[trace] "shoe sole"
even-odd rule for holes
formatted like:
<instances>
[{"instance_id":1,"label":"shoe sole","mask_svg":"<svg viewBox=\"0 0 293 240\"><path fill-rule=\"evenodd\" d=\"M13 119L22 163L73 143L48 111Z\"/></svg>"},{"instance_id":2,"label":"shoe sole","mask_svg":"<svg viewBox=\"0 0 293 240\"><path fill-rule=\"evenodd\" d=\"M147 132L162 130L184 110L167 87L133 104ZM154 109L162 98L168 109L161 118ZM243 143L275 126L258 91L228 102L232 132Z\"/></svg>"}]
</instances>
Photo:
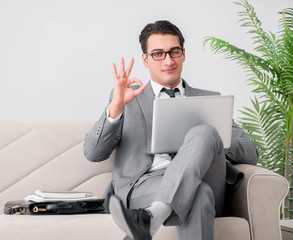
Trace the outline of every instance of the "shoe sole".
<instances>
[{"instance_id":1,"label":"shoe sole","mask_svg":"<svg viewBox=\"0 0 293 240\"><path fill-rule=\"evenodd\" d=\"M109 205L109 209L113 219L118 226L126 233L127 238L125 238L123 239L135 240L132 233L130 228L129 227L126 219L125 218L122 204L121 200L116 197L113 195L110 199Z\"/></svg>"}]
</instances>

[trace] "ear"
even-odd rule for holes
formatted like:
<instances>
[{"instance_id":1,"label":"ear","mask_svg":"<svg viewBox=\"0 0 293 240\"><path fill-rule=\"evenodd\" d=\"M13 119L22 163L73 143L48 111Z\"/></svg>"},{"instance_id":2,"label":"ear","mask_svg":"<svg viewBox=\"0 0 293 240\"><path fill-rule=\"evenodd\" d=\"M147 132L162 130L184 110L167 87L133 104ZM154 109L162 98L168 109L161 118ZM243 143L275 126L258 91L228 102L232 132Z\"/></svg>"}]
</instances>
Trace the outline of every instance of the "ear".
<instances>
[{"instance_id":1,"label":"ear","mask_svg":"<svg viewBox=\"0 0 293 240\"><path fill-rule=\"evenodd\" d=\"M147 55L143 53L142 55L142 59L143 63L147 69L148 67L148 56Z\"/></svg>"},{"instance_id":2,"label":"ear","mask_svg":"<svg viewBox=\"0 0 293 240\"><path fill-rule=\"evenodd\" d=\"M185 60L185 48L183 48L183 63Z\"/></svg>"}]
</instances>

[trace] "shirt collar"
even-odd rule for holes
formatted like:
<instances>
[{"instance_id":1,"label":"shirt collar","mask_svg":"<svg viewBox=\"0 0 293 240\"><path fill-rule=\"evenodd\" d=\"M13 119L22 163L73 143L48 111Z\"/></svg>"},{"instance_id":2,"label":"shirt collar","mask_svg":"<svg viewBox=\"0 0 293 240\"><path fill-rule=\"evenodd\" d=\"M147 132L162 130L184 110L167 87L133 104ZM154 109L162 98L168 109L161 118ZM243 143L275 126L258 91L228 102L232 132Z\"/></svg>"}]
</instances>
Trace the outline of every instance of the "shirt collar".
<instances>
[{"instance_id":1,"label":"shirt collar","mask_svg":"<svg viewBox=\"0 0 293 240\"><path fill-rule=\"evenodd\" d=\"M164 86L158 83L153 81L152 79L151 81L151 85L155 96L158 97L162 89L162 88L166 87L164 88L171 89L169 88ZM180 91L180 93L183 97L185 94L185 88L184 90L182 79L181 79L178 85L175 87L173 88L178 88Z\"/></svg>"}]
</instances>

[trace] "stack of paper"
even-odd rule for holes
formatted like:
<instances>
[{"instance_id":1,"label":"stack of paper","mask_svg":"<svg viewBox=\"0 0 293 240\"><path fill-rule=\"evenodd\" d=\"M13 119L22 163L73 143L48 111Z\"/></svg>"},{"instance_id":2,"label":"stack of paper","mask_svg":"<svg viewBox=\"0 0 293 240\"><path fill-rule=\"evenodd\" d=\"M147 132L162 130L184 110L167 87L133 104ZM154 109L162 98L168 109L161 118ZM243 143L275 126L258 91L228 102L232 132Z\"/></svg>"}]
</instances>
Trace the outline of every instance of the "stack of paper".
<instances>
[{"instance_id":1,"label":"stack of paper","mask_svg":"<svg viewBox=\"0 0 293 240\"><path fill-rule=\"evenodd\" d=\"M69 201L88 200L97 199L97 196L95 196L90 192L86 192L66 191L55 191L57 192L48 191L36 190L34 195L27 195L29 196L25 197L25 201L41 202L59 201Z\"/></svg>"}]
</instances>

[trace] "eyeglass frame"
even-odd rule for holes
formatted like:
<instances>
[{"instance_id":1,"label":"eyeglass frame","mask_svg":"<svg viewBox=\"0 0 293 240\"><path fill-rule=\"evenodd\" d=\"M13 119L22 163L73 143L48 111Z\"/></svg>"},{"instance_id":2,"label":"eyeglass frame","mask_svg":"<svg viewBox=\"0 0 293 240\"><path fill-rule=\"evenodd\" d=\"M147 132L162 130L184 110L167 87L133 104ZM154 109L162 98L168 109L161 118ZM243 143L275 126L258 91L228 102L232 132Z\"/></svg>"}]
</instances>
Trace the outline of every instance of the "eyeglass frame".
<instances>
[{"instance_id":1,"label":"eyeglass frame","mask_svg":"<svg viewBox=\"0 0 293 240\"><path fill-rule=\"evenodd\" d=\"M170 57L173 58L178 58L182 56L183 56L184 51L183 48L179 47L175 47L169 50L170 51L156 50L155 52L151 53L143 53L147 55L147 56L151 56L154 61L161 61L165 59L168 53ZM153 55L157 52L162 52L166 55L163 56L165 57L161 59L156 59L158 60L154 59ZM181 50L181 55L176 57L172 57L170 53L171 52L175 50Z\"/></svg>"}]
</instances>

